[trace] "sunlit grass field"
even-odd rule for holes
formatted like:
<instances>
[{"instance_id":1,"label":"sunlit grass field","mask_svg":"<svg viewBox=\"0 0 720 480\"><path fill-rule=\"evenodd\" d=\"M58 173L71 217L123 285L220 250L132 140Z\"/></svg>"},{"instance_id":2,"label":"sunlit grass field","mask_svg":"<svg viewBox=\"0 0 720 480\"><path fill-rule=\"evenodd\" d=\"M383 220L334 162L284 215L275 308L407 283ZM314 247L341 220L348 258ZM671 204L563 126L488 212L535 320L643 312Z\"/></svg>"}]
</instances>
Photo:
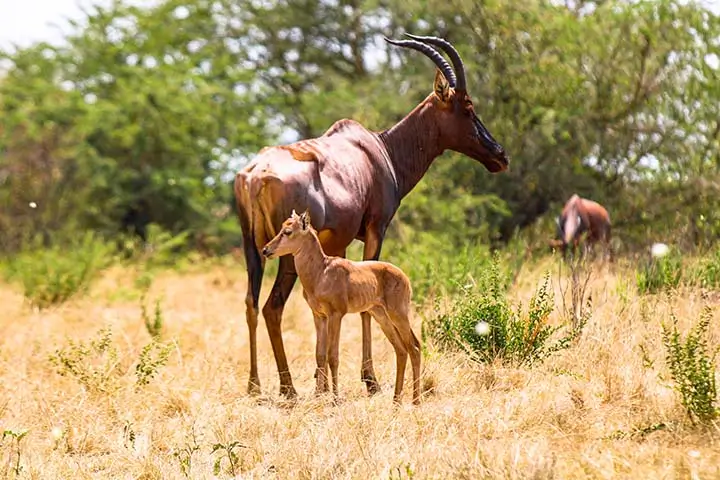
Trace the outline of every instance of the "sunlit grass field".
<instances>
[{"instance_id":1,"label":"sunlit grass field","mask_svg":"<svg viewBox=\"0 0 720 480\"><path fill-rule=\"evenodd\" d=\"M283 323L285 345L299 399L291 405L278 396L279 381L263 320L258 332L262 394L256 398L246 395L249 355L244 301L246 282L242 261L227 259L221 262L198 262L183 269L167 269L158 273L143 299L137 286L138 270L129 266L108 268L86 294L42 311L29 306L16 284L0 283L0 428L5 431L0 468L7 478L113 478L130 479L235 478L324 479L477 478L538 479L629 478L635 479L720 478L720 431L717 424L693 427L671 384L661 338L661 322L670 322L673 312L683 333L695 323L707 305L717 305L718 297L704 290L682 288L674 293L641 296L636 292L634 271L621 265L595 265L588 290L592 300L592 314L580 337L568 348L532 367L514 368L501 364L477 364L460 353L441 352L429 344L423 359L424 398L420 407L412 407L409 370L401 408L391 404L395 364L393 351L376 324L373 328L374 362L383 392L369 399L360 380L361 332L359 315L345 316L340 347L340 403L314 395L314 325L298 284L289 301ZM510 292L511 299L527 303L546 271L551 271L556 307L548 321L563 321L563 290L554 260L548 257L523 267ZM154 344L140 307L146 304L145 318L153 320L156 300L163 323ZM423 319L435 314L430 304L416 308L412 325L419 336ZM713 312L709 345L720 346L720 322ZM267 275L262 300L268 295L271 278ZM149 374L137 373L140 362ZM152 364L165 353L167 361Z\"/></svg>"}]
</instances>

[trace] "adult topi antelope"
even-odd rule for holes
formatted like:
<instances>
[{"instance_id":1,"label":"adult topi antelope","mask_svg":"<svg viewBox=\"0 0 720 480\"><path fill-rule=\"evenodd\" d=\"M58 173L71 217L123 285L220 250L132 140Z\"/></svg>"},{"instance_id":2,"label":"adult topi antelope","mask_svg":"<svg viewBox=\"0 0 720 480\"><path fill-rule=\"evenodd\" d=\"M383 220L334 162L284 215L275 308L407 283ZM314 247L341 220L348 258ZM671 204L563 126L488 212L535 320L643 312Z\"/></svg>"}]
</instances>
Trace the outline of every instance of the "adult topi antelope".
<instances>
[{"instance_id":1,"label":"adult topi antelope","mask_svg":"<svg viewBox=\"0 0 720 480\"><path fill-rule=\"evenodd\" d=\"M265 261L258 251L280 231L280 226L293 210L310 210L321 246L327 254L344 257L348 246L355 238L364 242L363 260L378 260L386 230L401 201L421 179L435 158L447 150L460 152L480 162L491 173L506 171L509 161L504 149L493 137L477 116L467 90L463 63L452 45L441 38L408 36L413 40L385 40L394 45L420 51L437 65L433 92L396 125L382 132L370 131L355 121L345 119L337 121L320 137L263 149L254 160L236 175L234 189L248 274L248 289L246 299L246 317L249 329L250 363L249 393L260 392L258 371L256 334L260 290ZM282 311L297 278L291 255L279 259L278 273L268 299L262 309L280 377L280 393L288 397L296 396L289 370L281 332ZM361 377L371 395L379 390L372 363L370 316L362 312L362 358ZM453 69L433 45L447 53L453 63Z\"/></svg>"},{"instance_id":2,"label":"adult topi antelope","mask_svg":"<svg viewBox=\"0 0 720 480\"><path fill-rule=\"evenodd\" d=\"M389 263L377 261L358 262L335 256L328 256L324 253L316 232L312 226L309 211L298 216L293 209L291 216L282 225L280 231L262 250L262 254L269 259L279 256L293 255L295 268L303 288L303 295L313 313L316 330L316 394L328 391L327 368L328 363L332 375L333 393L338 396L339 341L342 317L348 313L367 312L375 318L395 350L396 358L396 376L394 402L400 403L408 355L410 356L413 375L413 404L420 404L420 380L421 346L411 327L409 320L411 297L411 286L408 278L401 269Z\"/></svg>"},{"instance_id":3,"label":"adult topi antelope","mask_svg":"<svg viewBox=\"0 0 720 480\"><path fill-rule=\"evenodd\" d=\"M587 233L584 246L586 250L598 242L604 243L607 253L611 257L610 243L611 231L611 222L607 210L600 204L591 200L581 198L574 193L566 203L560 215L556 218L557 230L557 239L551 242L552 247L559 247L565 256L569 247L574 252L579 244L582 234Z\"/></svg>"}]
</instances>

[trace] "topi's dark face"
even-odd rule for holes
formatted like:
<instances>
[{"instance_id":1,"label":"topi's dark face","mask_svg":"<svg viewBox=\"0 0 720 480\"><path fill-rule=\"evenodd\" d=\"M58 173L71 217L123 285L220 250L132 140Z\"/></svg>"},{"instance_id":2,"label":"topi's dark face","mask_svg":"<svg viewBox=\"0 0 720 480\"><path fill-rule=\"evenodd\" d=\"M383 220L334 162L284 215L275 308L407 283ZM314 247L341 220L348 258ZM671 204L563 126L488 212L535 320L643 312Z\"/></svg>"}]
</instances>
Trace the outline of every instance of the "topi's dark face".
<instances>
[{"instance_id":1,"label":"topi's dark face","mask_svg":"<svg viewBox=\"0 0 720 480\"><path fill-rule=\"evenodd\" d=\"M456 49L446 40L435 37L423 37L405 34L412 39L400 41L385 39L390 44L420 51L433 61L438 69L435 80L433 100L438 111L437 124L440 130L442 146L466 155L483 164L489 172L495 173L507 170L509 165L509 159L503 147L499 144L476 114L473 103L467 91L464 65ZM452 67L433 46L438 47L449 56L452 62Z\"/></svg>"},{"instance_id":2,"label":"topi's dark face","mask_svg":"<svg viewBox=\"0 0 720 480\"><path fill-rule=\"evenodd\" d=\"M495 173L507 170L509 165L509 159L503 147L495 139L487 128L477 116L471 99L466 93L454 91L450 94L450 101L446 109L441 110L440 121L442 134L447 140L447 147L452 150L463 154L483 164L488 171Z\"/></svg>"}]
</instances>

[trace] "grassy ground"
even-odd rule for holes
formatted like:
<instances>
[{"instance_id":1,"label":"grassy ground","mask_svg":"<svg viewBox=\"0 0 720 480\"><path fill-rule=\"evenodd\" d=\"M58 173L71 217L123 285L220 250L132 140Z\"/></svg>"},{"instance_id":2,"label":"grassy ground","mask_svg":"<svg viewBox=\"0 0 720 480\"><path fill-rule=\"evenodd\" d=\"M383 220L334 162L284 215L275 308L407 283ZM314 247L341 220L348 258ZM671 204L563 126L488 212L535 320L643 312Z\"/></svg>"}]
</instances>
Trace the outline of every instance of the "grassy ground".
<instances>
[{"instance_id":1,"label":"grassy ground","mask_svg":"<svg viewBox=\"0 0 720 480\"><path fill-rule=\"evenodd\" d=\"M167 363L145 387L136 387L135 365L143 347L152 341L141 318L139 295L133 286L134 271L112 268L92 288L90 294L47 311L32 311L16 288L0 284L0 429L29 433L17 442L10 434L2 442L0 469L12 477L19 453L20 478L214 478L214 464L221 458L219 477L296 479L333 478L720 478L720 433L717 428L691 428L666 376L659 324L674 311L684 330L699 317L704 306L717 300L699 291L682 291L672 296L637 296L631 274L596 270L590 285L595 311L578 343L531 370L474 365L460 357L431 352L423 358L425 384L436 386L419 407L412 407L408 370L403 407L394 410L391 400L395 364L391 348L376 325L372 332L375 364L384 392L369 399L360 380L360 316L346 316L341 337L340 406L314 395L314 330L311 316L297 288L289 301L284 322L285 342L299 401L291 408L279 399L277 372L264 324L258 329L262 396L252 399L245 394L249 358L244 310L245 278L241 267L217 265L180 274L169 270L155 279L148 300L161 299L164 318L162 341L174 343ZM111 327L111 348L117 349L117 360L87 356L81 363L90 373L81 383L75 375L61 376L49 357L70 342L97 339L103 327ZM526 302L546 269L554 267L549 259L522 273L512 297ZM718 318L713 318L711 345L720 345ZM561 293L554 275L558 308L552 319L559 319ZM419 335L422 312L415 315L414 327ZM218 444L232 449L232 455L212 448Z\"/></svg>"}]
</instances>

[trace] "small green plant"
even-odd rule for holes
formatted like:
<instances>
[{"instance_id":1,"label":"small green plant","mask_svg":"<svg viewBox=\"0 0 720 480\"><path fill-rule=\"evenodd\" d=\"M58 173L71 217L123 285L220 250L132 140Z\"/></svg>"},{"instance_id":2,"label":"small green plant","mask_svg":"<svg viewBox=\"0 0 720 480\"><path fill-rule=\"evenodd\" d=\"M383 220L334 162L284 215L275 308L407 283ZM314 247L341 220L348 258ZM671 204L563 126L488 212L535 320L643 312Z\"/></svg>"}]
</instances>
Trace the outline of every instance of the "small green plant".
<instances>
[{"instance_id":1,"label":"small green plant","mask_svg":"<svg viewBox=\"0 0 720 480\"><path fill-rule=\"evenodd\" d=\"M136 434L134 430L130 421L126 420L126 421L123 427L123 446L126 448L130 448L134 447L135 442L136 438Z\"/></svg>"},{"instance_id":2,"label":"small green plant","mask_svg":"<svg viewBox=\"0 0 720 480\"><path fill-rule=\"evenodd\" d=\"M643 439L652 433L667 429L668 425L661 422L643 426L635 426L631 431L618 430L607 436L608 439L613 440L618 440L628 438L639 439Z\"/></svg>"},{"instance_id":3,"label":"small green plant","mask_svg":"<svg viewBox=\"0 0 720 480\"><path fill-rule=\"evenodd\" d=\"M54 365L57 373L62 376L73 377L88 390L100 392L107 392L112 390L114 386L113 380L118 376L118 352L112 341L112 332L108 327L99 331L97 337L88 343L74 341L68 338L68 345L55 351L48 360Z\"/></svg>"},{"instance_id":4,"label":"small green plant","mask_svg":"<svg viewBox=\"0 0 720 480\"><path fill-rule=\"evenodd\" d=\"M239 459L235 449L248 448L248 447L236 441L234 441L227 444L217 443L213 445L211 454L215 454L216 452L220 452L214 463L213 470L215 476L219 476L222 471L222 463L223 459L227 459L228 466L227 471L234 479L238 473L237 470Z\"/></svg>"},{"instance_id":5,"label":"small green plant","mask_svg":"<svg viewBox=\"0 0 720 480\"><path fill-rule=\"evenodd\" d=\"M720 248L717 248L706 257L702 259L697 267L692 271L693 282L702 287L709 288L716 288L720 287Z\"/></svg>"},{"instance_id":6,"label":"small green plant","mask_svg":"<svg viewBox=\"0 0 720 480\"><path fill-rule=\"evenodd\" d=\"M614 290L615 296L619 299L619 303L620 307L618 312L618 316L624 313L631 303L631 296L632 280L624 279L619 279L617 283Z\"/></svg>"},{"instance_id":7,"label":"small green plant","mask_svg":"<svg viewBox=\"0 0 720 480\"><path fill-rule=\"evenodd\" d=\"M563 327L548 325L548 319L554 308L554 302L550 287L549 273L545 275L543 282L533 296L526 312L519 306L514 310L506 299L503 283L497 261L493 261L481 284L477 289L465 289L449 313L438 315L428 323L427 334L443 349L464 351L474 360L480 362L491 362L497 359L516 365L527 365L542 361L553 353L569 347L572 340L578 336L584 324L580 324L558 340L552 341L552 337Z\"/></svg>"},{"instance_id":8,"label":"small green plant","mask_svg":"<svg viewBox=\"0 0 720 480\"><path fill-rule=\"evenodd\" d=\"M22 450L21 447L21 441L27 434L29 430L22 430L16 431L7 429L3 431L2 439L3 445L6 438L10 438L12 452L11 452L7 462L6 472L9 467L17 477L20 475L23 469L20 463Z\"/></svg>"},{"instance_id":9,"label":"small green plant","mask_svg":"<svg viewBox=\"0 0 720 480\"><path fill-rule=\"evenodd\" d=\"M187 246L190 233L189 231L184 231L177 234L172 233L163 229L159 226L152 223L148 225L147 245L143 247L142 253L142 257L148 267L165 267L174 265L177 258L177 253Z\"/></svg>"},{"instance_id":10,"label":"small green plant","mask_svg":"<svg viewBox=\"0 0 720 480\"><path fill-rule=\"evenodd\" d=\"M141 314L148 333L155 339L161 336L163 324L163 314L159 298L155 303L155 307L152 317L147 311L145 300L145 294L141 299Z\"/></svg>"},{"instance_id":11,"label":"small green plant","mask_svg":"<svg viewBox=\"0 0 720 480\"><path fill-rule=\"evenodd\" d=\"M142 268L142 269L134 281L134 285L141 293L142 297L146 296L151 286L154 279L154 274L147 268Z\"/></svg>"},{"instance_id":12,"label":"small green plant","mask_svg":"<svg viewBox=\"0 0 720 480\"><path fill-rule=\"evenodd\" d=\"M156 375L160 368L166 365L170 354L173 348L173 344L163 344L154 339L142 349L135 370L137 386L144 386L149 384L151 379Z\"/></svg>"},{"instance_id":13,"label":"small green plant","mask_svg":"<svg viewBox=\"0 0 720 480\"><path fill-rule=\"evenodd\" d=\"M401 466L397 466L392 468L389 474L389 480L402 480L407 479L409 480L415 478L415 473L410 463L406 463Z\"/></svg>"},{"instance_id":14,"label":"small green plant","mask_svg":"<svg viewBox=\"0 0 720 480\"><path fill-rule=\"evenodd\" d=\"M182 473L187 478L191 478L191 474L193 455L198 452L201 448L197 441L194 426L192 427L192 443L187 443L180 449L178 449L173 452L173 456L177 459Z\"/></svg>"},{"instance_id":15,"label":"small green plant","mask_svg":"<svg viewBox=\"0 0 720 480\"><path fill-rule=\"evenodd\" d=\"M45 308L62 303L74 296L85 292L98 273L112 261L111 247L90 233L88 233L65 245L57 245L47 248L38 246L22 253L10 260L7 269L9 278L22 284L25 296L31 305L41 308Z\"/></svg>"},{"instance_id":16,"label":"small green plant","mask_svg":"<svg viewBox=\"0 0 720 480\"><path fill-rule=\"evenodd\" d=\"M682 265L682 260L679 254L675 252L671 252L663 257L653 258L643 263L636 273L636 279L638 290L640 294L656 293L671 290L678 287L681 281Z\"/></svg>"},{"instance_id":17,"label":"small green plant","mask_svg":"<svg viewBox=\"0 0 720 480\"><path fill-rule=\"evenodd\" d=\"M677 327L677 319L673 314L671 326L662 325L662 338L665 349L665 357L674 385L675 390L680 394L682 404L685 408L689 418L694 423L708 423L718 417L716 382L715 383L715 360L717 349L711 352L707 342L707 335L712 315L711 309L706 306L698 322L685 338L681 337Z\"/></svg>"},{"instance_id":18,"label":"small green plant","mask_svg":"<svg viewBox=\"0 0 720 480\"><path fill-rule=\"evenodd\" d=\"M645 345L641 343L638 348L640 352L643 368L650 369L654 368L654 362L651 357Z\"/></svg>"}]
</instances>

